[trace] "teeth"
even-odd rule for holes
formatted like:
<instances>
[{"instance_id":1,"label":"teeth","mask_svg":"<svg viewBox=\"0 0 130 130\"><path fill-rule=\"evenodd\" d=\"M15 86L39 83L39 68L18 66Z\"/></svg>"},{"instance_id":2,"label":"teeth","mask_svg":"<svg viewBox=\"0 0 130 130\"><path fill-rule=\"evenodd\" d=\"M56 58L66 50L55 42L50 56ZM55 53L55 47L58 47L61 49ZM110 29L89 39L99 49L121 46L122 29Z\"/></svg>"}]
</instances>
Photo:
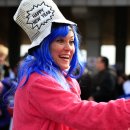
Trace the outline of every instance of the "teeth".
<instances>
[{"instance_id":1,"label":"teeth","mask_svg":"<svg viewBox=\"0 0 130 130\"><path fill-rule=\"evenodd\" d=\"M68 57L62 57L60 58L69 59L69 57Z\"/></svg>"},{"instance_id":2,"label":"teeth","mask_svg":"<svg viewBox=\"0 0 130 130\"><path fill-rule=\"evenodd\" d=\"M69 59L69 56L61 56L59 57Z\"/></svg>"}]
</instances>

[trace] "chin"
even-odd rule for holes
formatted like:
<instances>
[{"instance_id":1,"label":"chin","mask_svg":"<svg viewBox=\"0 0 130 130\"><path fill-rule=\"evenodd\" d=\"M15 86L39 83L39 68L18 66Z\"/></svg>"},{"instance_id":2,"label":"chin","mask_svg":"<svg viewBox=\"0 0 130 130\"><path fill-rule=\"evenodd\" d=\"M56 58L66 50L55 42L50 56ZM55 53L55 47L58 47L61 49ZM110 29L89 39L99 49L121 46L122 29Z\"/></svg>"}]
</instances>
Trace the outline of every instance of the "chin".
<instances>
[{"instance_id":1,"label":"chin","mask_svg":"<svg viewBox=\"0 0 130 130\"><path fill-rule=\"evenodd\" d=\"M66 66L68 67L61 67L62 72L63 71L65 71L69 70L70 66Z\"/></svg>"}]
</instances>

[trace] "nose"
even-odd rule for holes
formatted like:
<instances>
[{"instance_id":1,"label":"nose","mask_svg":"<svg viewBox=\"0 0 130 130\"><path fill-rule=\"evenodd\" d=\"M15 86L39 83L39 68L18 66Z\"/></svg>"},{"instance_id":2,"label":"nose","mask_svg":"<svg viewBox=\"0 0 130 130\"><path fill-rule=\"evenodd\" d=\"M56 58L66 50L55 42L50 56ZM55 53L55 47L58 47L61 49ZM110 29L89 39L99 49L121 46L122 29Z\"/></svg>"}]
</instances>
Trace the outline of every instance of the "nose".
<instances>
[{"instance_id":1,"label":"nose","mask_svg":"<svg viewBox=\"0 0 130 130\"><path fill-rule=\"evenodd\" d=\"M71 50L72 48L72 47L67 41L64 47L65 50Z\"/></svg>"}]
</instances>

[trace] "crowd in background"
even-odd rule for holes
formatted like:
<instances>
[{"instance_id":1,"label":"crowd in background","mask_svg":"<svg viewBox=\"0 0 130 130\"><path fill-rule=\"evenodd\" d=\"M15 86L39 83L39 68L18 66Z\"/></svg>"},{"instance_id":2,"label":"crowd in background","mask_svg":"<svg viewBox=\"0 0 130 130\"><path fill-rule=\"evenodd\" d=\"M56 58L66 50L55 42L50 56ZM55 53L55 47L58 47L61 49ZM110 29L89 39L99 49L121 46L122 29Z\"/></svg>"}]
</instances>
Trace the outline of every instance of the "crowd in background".
<instances>
[{"instance_id":1,"label":"crowd in background","mask_svg":"<svg viewBox=\"0 0 130 130\"><path fill-rule=\"evenodd\" d=\"M95 69L95 73L91 73L87 68L86 66L86 70L82 77L81 76L78 80L81 88L81 98L84 100L93 100L97 102L108 102L108 101L120 98L130 98L130 75L126 75L126 74L119 70L115 66L115 68L109 66L109 60L107 57L101 56L96 59Z\"/></svg>"},{"instance_id":2,"label":"crowd in background","mask_svg":"<svg viewBox=\"0 0 130 130\"><path fill-rule=\"evenodd\" d=\"M9 130L11 122L12 115L13 109L12 109L14 102L13 102L14 97L14 93L16 89L17 84L16 79L16 73L15 73L16 71L10 68L8 61L8 52L9 52L8 48L4 45L0 44L0 130Z\"/></svg>"},{"instance_id":3,"label":"crowd in background","mask_svg":"<svg viewBox=\"0 0 130 130\"><path fill-rule=\"evenodd\" d=\"M77 79L80 85L81 91L81 98L82 100L86 100L100 102L107 102L110 100L121 98L130 98L130 75L127 75L124 73L119 72L116 68L110 68L109 63L109 61L107 57L106 57L101 56L97 58L95 66L95 73L91 73L87 67L86 65L86 68L84 72L83 76L78 79ZM16 69L17 67L12 70L9 65L8 60L8 48L5 46L0 44L0 130L9 130L13 111L12 111L11 107L12 108L14 103L13 101L14 97L14 93L17 86L16 77L17 79Z\"/></svg>"}]
</instances>

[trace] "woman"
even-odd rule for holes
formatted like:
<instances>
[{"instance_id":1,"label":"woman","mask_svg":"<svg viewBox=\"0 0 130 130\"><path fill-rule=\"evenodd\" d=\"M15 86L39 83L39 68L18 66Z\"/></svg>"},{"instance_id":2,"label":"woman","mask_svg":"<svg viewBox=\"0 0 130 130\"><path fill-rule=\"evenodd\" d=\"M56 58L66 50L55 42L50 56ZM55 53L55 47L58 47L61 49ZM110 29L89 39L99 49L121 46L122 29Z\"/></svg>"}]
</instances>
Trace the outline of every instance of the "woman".
<instances>
[{"instance_id":1,"label":"woman","mask_svg":"<svg viewBox=\"0 0 130 130\"><path fill-rule=\"evenodd\" d=\"M33 0L23 0L15 16L15 21L28 33L31 38L32 42L31 48L29 50L29 54L25 58L20 65L18 80L19 78L19 84L15 96L15 100L13 120L13 130L128 130L130 127L130 101L121 99L107 103L98 103L91 101L82 101L80 98L80 91L79 86L75 78L81 75L82 71L82 66L80 62L79 55L79 40L75 24L72 22L68 21L61 15L54 15L58 12L53 8L55 5L50 9L54 10L52 20L48 20L47 29L42 26L47 26L38 21L35 27L31 24L30 19L32 20L34 16L41 15L41 7L35 12L40 5L48 7L52 4L52 0L38 0L42 3L34 6L33 1L35 5L37 3ZM37 36L33 39L31 36L37 29L42 35L34 35ZM24 7L28 7L28 4L30 8L27 12ZM47 32L51 24L51 31ZM29 18L28 22L26 22L26 18ZM19 15L22 10L22 16ZM28 15L23 15L24 13L30 14ZM55 17L63 17L58 19ZM31 3L25 3L28 1ZM76 73L78 68L78 74ZM16 20L20 19L19 22ZM41 43L39 41L42 39ZM33 9L31 6L32 3ZM41 29L42 27L45 29ZM60 20L57 22L55 21Z\"/></svg>"}]
</instances>

